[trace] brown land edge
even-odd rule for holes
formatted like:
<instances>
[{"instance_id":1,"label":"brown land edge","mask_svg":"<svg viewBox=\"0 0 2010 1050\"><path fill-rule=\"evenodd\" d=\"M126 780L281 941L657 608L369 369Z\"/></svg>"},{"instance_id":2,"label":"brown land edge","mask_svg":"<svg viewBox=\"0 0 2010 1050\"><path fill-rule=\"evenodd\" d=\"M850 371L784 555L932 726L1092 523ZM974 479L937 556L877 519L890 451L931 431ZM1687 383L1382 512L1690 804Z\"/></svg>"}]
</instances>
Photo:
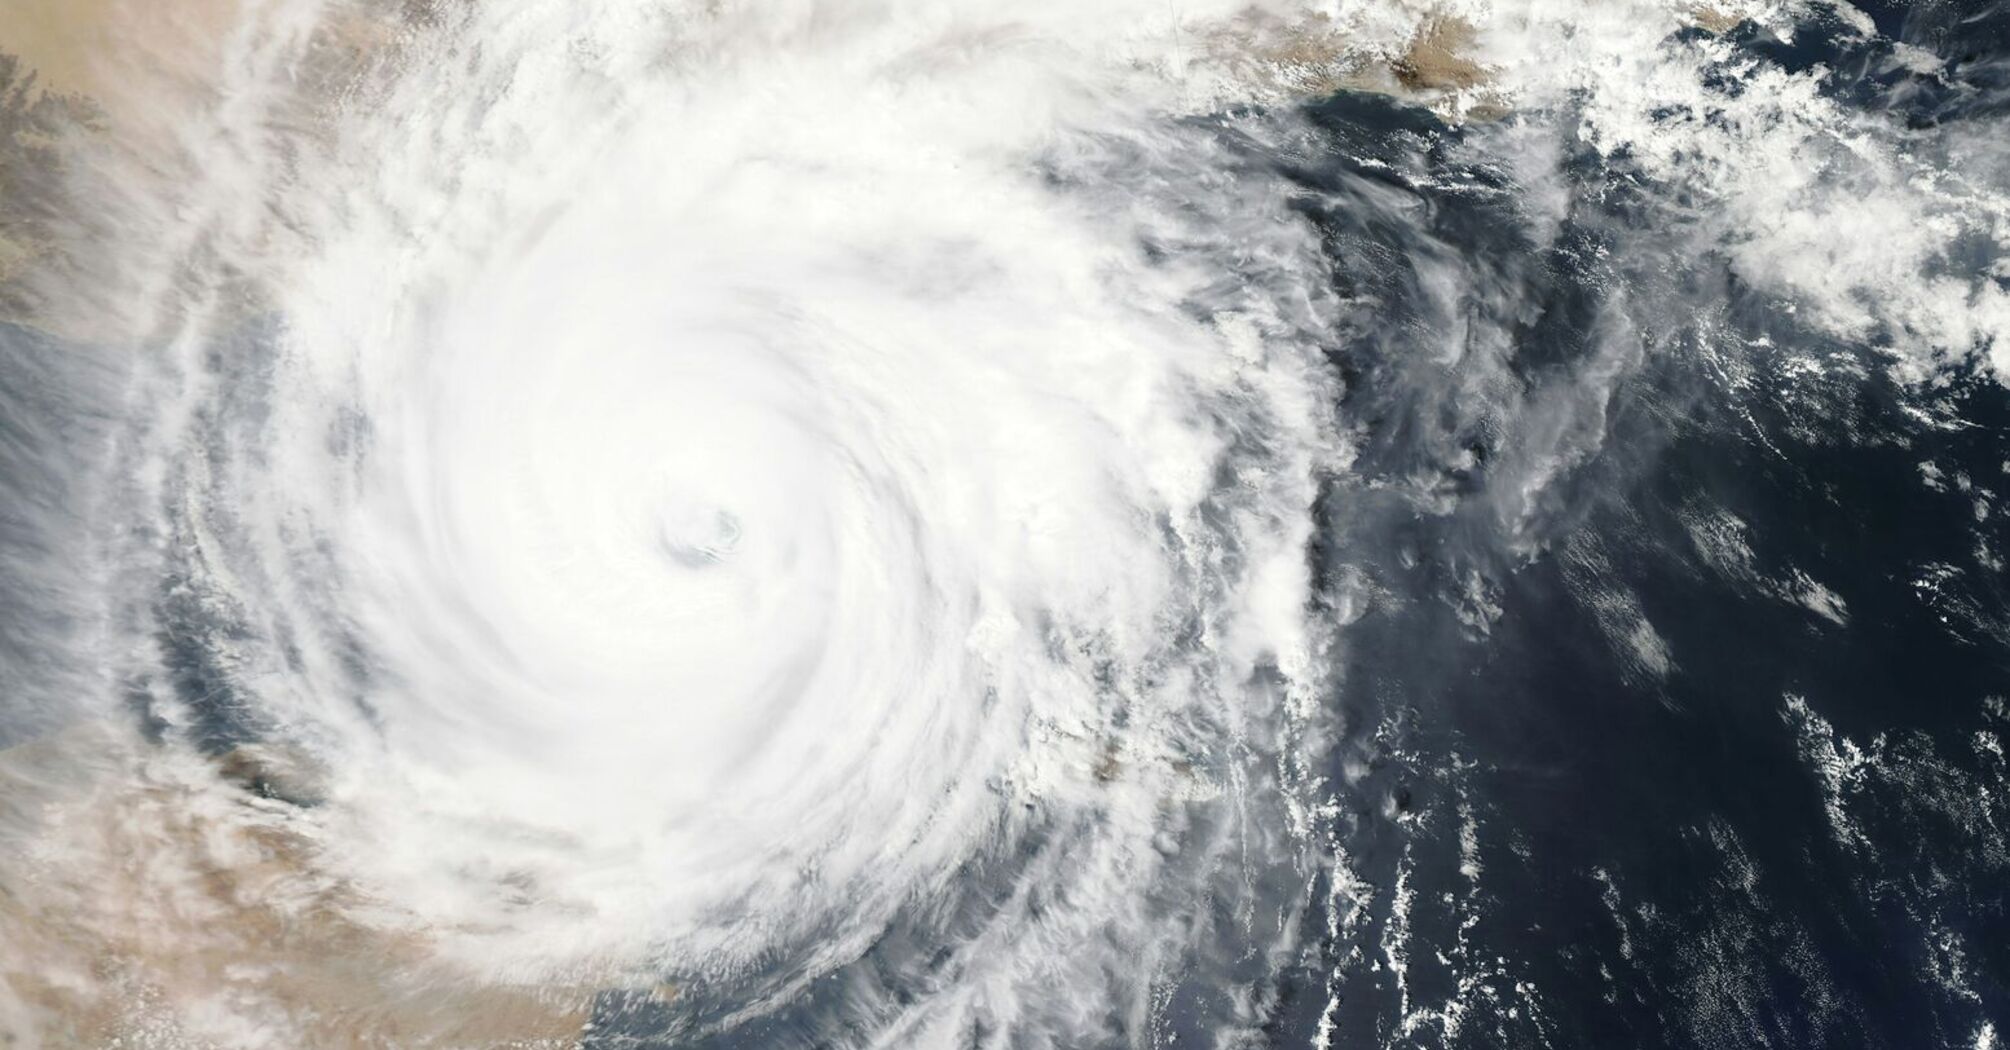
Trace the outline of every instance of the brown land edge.
<instances>
[{"instance_id":1,"label":"brown land edge","mask_svg":"<svg viewBox=\"0 0 2010 1050\"><path fill-rule=\"evenodd\" d=\"M49 301L51 291L72 280L87 203L72 199L68 162L79 144L147 141L160 135L178 93L166 87L195 85L220 65L221 48L237 7L233 0L176 0L170 3L145 3L140 0L0 0L0 320L43 327L70 338L87 337L84 327L67 324Z\"/></svg>"},{"instance_id":2,"label":"brown land edge","mask_svg":"<svg viewBox=\"0 0 2010 1050\"><path fill-rule=\"evenodd\" d=\"M200 170L184 144L187 128L213 110L221 93L232 33L241 27L242 0L0 0L0 320L39 327L72 342L124 344L137 337L120 319L134 304L102 293L132 282L130 251L144 231L107 222L102 194L160 205ZM313 139L326 112L410 37L404 30L429 24L440 7L466 0L355 0L333 6L289 68L286 92L267 118ZM255 299L258 290L244 287L232 295Z\"/></svg>"},{"instance_id":3,"label":"brown land edge","mask_svg":"<svg viewBox=\"0 0 2010 1050\"><path fill-rule=\"evenodd\" d=\"M12 1050L125 1046L177 1048L241 1045L545 1050L579 1045L599 993L616 991L669 1003L680 993L674 984L633 977L529 986L485 981L437 960L425 929L368 917L395 913L327 874L311 836L292 823L323 795L322 773L304 756L252 744L199 763L173 763L121 724L86 722L0 752L0 1046ZM239 1043L192 1021L219 1003L260 1024L270 1038ZM1106 740L1089 774L1101 784L1125 775L1118 745ZM1192 769L1175 761L1172 770L1185 778Z\"/></svg>"},{"instance_id":4,"label":"brown land edge","mask_svg":"<svg viewBox=\"0 0 2010 1050\"><path fill-rule=\"evenodd\" d=\"M480 981L434 959L424 932L365 923L371 903L318 868L313 843L288 825L286 803L261 798L221 777L207 784L151 765L143 743L110 724L87 723L0 753L0 1045L14 1050L132 1045L161 1046L263 1045L332 1047L549 1048L577 1046L599 987L524 987ZM269 1038L239 1041L194 1021L224 1003L235 1016L255 1020ZM221 766L240 773L252 760L226 757Z\"/></svg>"}]
</instances>

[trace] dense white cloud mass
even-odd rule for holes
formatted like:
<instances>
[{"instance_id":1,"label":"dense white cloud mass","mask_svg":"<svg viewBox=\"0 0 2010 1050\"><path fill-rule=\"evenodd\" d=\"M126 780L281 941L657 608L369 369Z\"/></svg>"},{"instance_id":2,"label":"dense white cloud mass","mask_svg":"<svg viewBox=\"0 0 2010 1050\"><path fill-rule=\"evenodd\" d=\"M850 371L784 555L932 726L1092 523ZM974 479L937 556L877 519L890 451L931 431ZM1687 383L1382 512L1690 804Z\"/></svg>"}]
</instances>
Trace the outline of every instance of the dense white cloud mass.
<instances>
[{"instance_id":1,"label":"dense white cloud mass","mask_svg":"<svg viewBox=\"0 0 2010 1050\"><path fill-rule=\"evenodd\" d=\"M771 11L710 15L554 6L486 12L438 46L461 51L400 82L356 132L355 169L338 162L305 259L287 266L273 391L289 409L241 481L270 501L242 547L272 585L257 603L302 624L340 616L375 667L366 710L318 674L295 679L265 713L321 750L335 775L327 827L361 879L435 928L480 928L468 956L511 968L607 961L718 981L799 957L801 979L857 956L902 906L938 893L971 858L1017 851L1034 828L1065 829L1072 842L1052 942L985 959L1003 986L1068 956L1099 969L1157 936L1125 913L1166 862L1153 847L1169 799L1216 779L1265 775L1286 730L1278 694L1316 686L1303 546L1327 399L1311 348L1293 340L1230 342L1239 318L1208 299L1202 260L1152 267L1138 248L1156 203L1101 188L1098 136L1132 136L1146 150L1209 149L1204 135L1154 128L1130 74L1093 48L1026 27L1022 45L973 47L957 13ZM1253 186L1205 237L1310 257L1309 233L1279 230L1282 193ZM1157 176L1199 187L1202 165L1179 159ZM1075 195L1044 185L1057 174L1095 182ZM325 550L329 576L296 568ZM327 440L351 418L354 441Z\"/></svg>"},{"instance_id":2,"label":"dense white cloud mass","mask_svg":"<svg viewBox=\"0 0 2010 1050\"><path fill-rule=\"evenodd\" d=\"M1191 915L1228 861L1311 878L1310 787L1293 743L1314 735L1325 633L1311 622L1306 545L1318 463L1334 456L1330 381L1308 336L1321 300L1313 232L1289 218L1276 180L1219 186L1220 136L1167 122L1177 30L1157 11L879 6L564 4L484 5L422 29L307 138L274 121L318 104L285 80L313 39L304 6L249 11L212 139L193 148L208 181L183 190L158 228L202 239L193 277L163 292L164 358L140 371L131 509L172 508L153 544L175 577L164 600L136 593L134 618L168 618L167 675L137 684L165 733L211 753L242 741L294 764L316 804L281 821L313 853L312 875L354 894L344 921L422 941L475 982L669 988L704 1022L772 1009L908 923L938 934L919 1003L864 1003L897 1042L950 1040L982 1019L1038 1014L1056 1042L1096 1036L1105 1002L1144 1001L1156 965L1198 942ZM1259 295L1216 287L1237 270L1279 285ZM1178 259L1149 259L1150 238L1180 238Z\"/></svg>"}]
</instances>

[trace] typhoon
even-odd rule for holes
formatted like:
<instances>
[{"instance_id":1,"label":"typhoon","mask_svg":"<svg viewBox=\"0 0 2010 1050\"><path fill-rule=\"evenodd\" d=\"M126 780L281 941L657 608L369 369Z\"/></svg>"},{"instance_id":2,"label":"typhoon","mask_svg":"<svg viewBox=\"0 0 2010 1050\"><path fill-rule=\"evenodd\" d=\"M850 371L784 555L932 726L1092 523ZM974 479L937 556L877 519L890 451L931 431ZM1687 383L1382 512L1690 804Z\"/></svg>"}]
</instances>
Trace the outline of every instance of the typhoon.
<instances>
[{"instance_id":1,"label":"typhoon","mask_svg":"<svg viewBox=\"0 0 2010 1050\"><path fill-rule=\"evenodd\" d=\"M1979 3L1164 0L177 0L0 0L0 1044L12 1047L1956 1047L1989 1050L2010 1034L2010 605L2001 491L2010 483L2010 9Z\"/></svg>"}]
</instances>

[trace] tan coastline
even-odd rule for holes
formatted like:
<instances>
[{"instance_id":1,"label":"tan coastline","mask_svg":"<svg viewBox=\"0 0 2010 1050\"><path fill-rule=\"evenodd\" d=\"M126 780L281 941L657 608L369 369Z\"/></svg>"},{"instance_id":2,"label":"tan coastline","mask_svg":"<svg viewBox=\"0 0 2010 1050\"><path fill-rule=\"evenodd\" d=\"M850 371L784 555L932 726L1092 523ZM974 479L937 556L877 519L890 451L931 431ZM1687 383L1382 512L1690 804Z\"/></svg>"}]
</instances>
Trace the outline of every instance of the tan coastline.
<instances>
[{"instance_id":1,"label":"tan coastline","mask_svg":"<svg viewBox=\"0 0 2010 1050\"><path fill-rule=\"evenodd\" d=\"M261 799L222 780L204 783L152 768L145 747L116 726L88 723L0 753L0 1044L16 1050L127 1046L551 1048L575 1046L591 1013L591 987L514 986L484 981L436 961L424 934L393 922L364 922L371 903L318 869L312 840L289 825L286 804ZM257 1024L254 1032L211 1023L220 1004Z\"/></svg>"},{"instance_id":2,"label":"tan coastline","mask_svg":"<svg viewBox=\"0 0 2010 1050\"><path fill-rule=\"evenodd\" d=\"M1312 98L1343 91L1382 94L1427 106L1452 121L1493 119L1507 112L1506 102L1493 87L1493 71L1478 59L1479 32L1471 23L1451 16L1432 16L1422 19L1408 41L1396 49L1364 48L1326 15L1316 13L1289 22L1256 7L1213 29L1206 38L1209 60L1229 72L1230 78L1256 92L1291 98Z\"/></svg>"},{"instance_id":3,"label":"tan coastline","mask_svg":"<svg viewBox=\"0 0 2010 1050\"><path fill-rule=\"evenodd\" d=\"M80 230L88 227L90 204L72 194L76 158L93 150L161 150L190 101L215 74L237 7L231 0L188 0L150 4L129 0L0 0L0 319L47 328L69 337L87 338L92 334L50 301L76 282L75 269L86 250Z\"/></svg>"},{"instance_id":4,"label":"tan coastline","mask_svg":"<svg viewBox=\"0 0 2010 1050\"><path fill-rule=\"evenodd\" d=\"M232 0L175 0L171 3L146 3L135 0L0 0L0 50L16 56L34 72L39 91L93 98L116 118L122 107L139 103L162 74L199 81L219 64L222 47L241 7Z\"/></svg>"},{"instance_id":5,"label":"tan coastline","mask_svg":"<svg viewBox=\"0 0 2010 1050\"><path fill-rule=\"evenodd\" d=\"M284 73L271 95L258 101L256 120L313 146L325 144L334 110L369 69L382 68L412 26L426 24L437 12L425 0L361 0L330 5L304 36L273 13L233 0L0 0L0 320L43 328L71 342L123 344L145 339L162 317L174 317L180 303L150 314L151 296L135 291L173 266L188 244L175 240L180 204L210 162L201 155L205 139L217 139L218 107L231 97L230 77L246 75L254 38L298 40L285 46ZM221 297L226 311L256 300L258 289L242 286Z\"/></svg>"}]
</instances>

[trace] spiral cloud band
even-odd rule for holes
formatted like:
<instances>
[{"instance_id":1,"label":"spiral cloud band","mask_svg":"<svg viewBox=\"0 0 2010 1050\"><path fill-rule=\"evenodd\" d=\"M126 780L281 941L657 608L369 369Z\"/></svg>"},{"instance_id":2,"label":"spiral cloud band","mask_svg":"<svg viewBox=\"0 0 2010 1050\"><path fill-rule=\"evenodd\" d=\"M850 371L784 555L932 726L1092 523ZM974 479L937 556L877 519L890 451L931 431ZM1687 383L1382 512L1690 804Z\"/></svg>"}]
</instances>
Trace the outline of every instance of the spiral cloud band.
<instances>
[{"instance_id":1,"label":"spiral cloud band","mask_svg":"<svg viewBox=\"0 0 2010 1050\"><path fill-rule=\"evenodd\" d=\"M1230 147L1217 133L1156 116L1181 87L1156 68L1176 42L1115 9L1084 19L1060 4L995 28L952 6L923 12L543 3L487 6L403 42L399 67L282 168L254 139L301 98L263 84L310 14L279 4L244 31L236 94L269 107L217 125L219 181L247 192L182 202L214 261L173 292L177 357L145 393L166 406L143 429L153 494L173 510L159 548L171 583L133 616L169 622L164 665L132 672L156 731L252 769L261 789L308 803L274 818L346 925L424 944L427 957L474 985L649 989L690 1033L724 1030L790 1002L815 1031L814 983L835 978L895 1043L1041 1014L1059 1046L1111 1023L1073 1002L1144 1001L1158 970L1208 946L1195 909L1212 896L1228 923L1291 934L1237 879L1313 877L1308 763L1324 643L1309 620L1308 515L1319 463L1334 447L1318 350L1297 332L1319 308L1310 231L1288 220L1284 190L1255 178L1183 216ZM897 930L930 954L900 956Z\"/></svg>"}]
</instances>

